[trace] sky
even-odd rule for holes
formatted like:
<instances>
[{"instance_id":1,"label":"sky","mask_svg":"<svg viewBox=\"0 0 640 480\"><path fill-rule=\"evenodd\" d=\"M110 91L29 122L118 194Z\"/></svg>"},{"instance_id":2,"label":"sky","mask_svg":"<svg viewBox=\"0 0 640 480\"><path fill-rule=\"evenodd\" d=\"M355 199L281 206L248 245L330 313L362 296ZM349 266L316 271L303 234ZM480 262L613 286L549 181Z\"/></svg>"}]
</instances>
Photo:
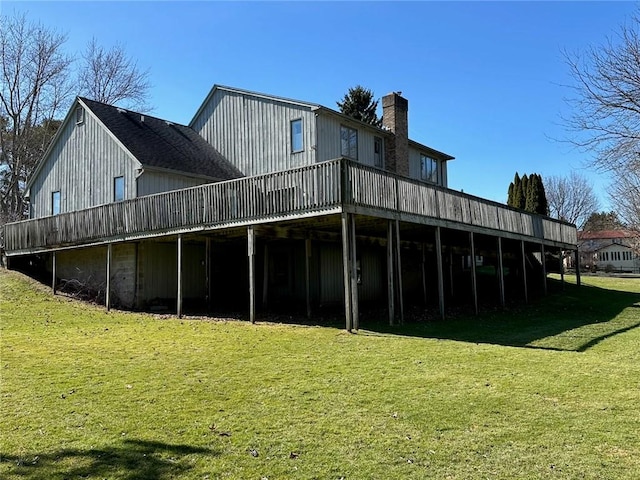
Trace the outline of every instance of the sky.
<instances>
[{"instance_id":1,"label":"sky","mask_svg":"<svg viewBox=\"0 0 640 480\"><path fill-rule=\"evenodd\" d=\"M320 104L333 109L349 88L359 84L371 89L377 98L396 90L409 100L409 138L456 157L448 165L448 187L504 203L515 173L565 176L573 169L588 177L605 210L612 209L606 191L609 179L590 168L590 154L578 151L565 141L569 136L561 121L572 112L565 99L571 96L571 79L563 52L583 53L614 38L636 9L636 2L602 2L283 2L55 1L2 1L0 7L3 16L25 12L30 19L67 34L66 51L78 55L92 38L105 47L121 44L140 68L149 70L152 87L150 94L153 115L187 125L215 83Z\"/></svg>"}]
</instances>

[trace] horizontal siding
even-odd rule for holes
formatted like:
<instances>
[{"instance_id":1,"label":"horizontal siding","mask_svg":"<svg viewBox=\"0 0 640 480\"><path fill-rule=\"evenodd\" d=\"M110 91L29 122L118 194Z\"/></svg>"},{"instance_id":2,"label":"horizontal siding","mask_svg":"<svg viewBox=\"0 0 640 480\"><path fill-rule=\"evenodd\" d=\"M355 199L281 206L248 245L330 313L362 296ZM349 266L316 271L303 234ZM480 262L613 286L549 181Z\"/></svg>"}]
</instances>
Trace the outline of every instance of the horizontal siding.
<instances>
[{"instance_id":1,"label":"horizontal siding","mask_svg":"<svg viewBox=\"0 0 640 480\"><path fill-rule=\"evenodd\" d=\"M136 194L135 179L136 163L113 139L98 122L85 110L84 122L78 126L73 120L68 122L48 156L43 160L44 164L31 186L30 193L31 215L33 219L52 215L52 192L60 191L60 206L61 212L75 211L111 202L114 200L113 183L114 177L125 176L125 199L134 198Z\"/></svg>"},{"instance_id":2,"label":"horizontal siding","mask_svg":"<svg viewBox=\"0 0 640 480\"><path fill-rule=\"evenodd\" d=\"M314 164L315 160L315 115L310 108L246 94L217 90L193 122L193 128L244 174L249 176ZM290 121L301 118L303 122L303 131L304 147L303 152L291 153Z\"/></svg>"}]
</instances>

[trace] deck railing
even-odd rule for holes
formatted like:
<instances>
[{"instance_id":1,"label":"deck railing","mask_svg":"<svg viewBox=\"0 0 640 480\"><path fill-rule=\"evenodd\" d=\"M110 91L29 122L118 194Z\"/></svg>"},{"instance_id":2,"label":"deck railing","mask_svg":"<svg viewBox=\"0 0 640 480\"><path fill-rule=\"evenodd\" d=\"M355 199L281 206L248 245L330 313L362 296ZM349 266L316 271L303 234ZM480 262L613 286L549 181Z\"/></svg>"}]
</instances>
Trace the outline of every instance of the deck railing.
<instances>
[{"instance_id":1,"label":"deck railing","mask_svg":"<svg viewBox=\"0 0 640 480\"><path fill-rule=\"evenodd\" d=\"M575 226L548 218L519 211L498 203L406 178L344 159L337 159L304 167L279 172L205 185L108 204L77 211L5 225L5 249L8 255L59 247L94 243L110 239L129 239L195 230L204 230L251 222L262 222L337 211L344 206L363 207L383 213L405 214L431 221L442 220L572 245L577 244Z\"/></svg>"},{"instance_id":2,"label":"deck railing","mask_svg":"<svg viewBox=\"0 0 640 480\"><path fill-rule=\"evenodd\" d=\"M387 172L371 167L351 162L345 162L346 183L344 203L354 205L436 219L531 237L575 246L577 242L576 229L574 225L539 215L529 213L495 202Z\"/></svg>"}]
</instances>

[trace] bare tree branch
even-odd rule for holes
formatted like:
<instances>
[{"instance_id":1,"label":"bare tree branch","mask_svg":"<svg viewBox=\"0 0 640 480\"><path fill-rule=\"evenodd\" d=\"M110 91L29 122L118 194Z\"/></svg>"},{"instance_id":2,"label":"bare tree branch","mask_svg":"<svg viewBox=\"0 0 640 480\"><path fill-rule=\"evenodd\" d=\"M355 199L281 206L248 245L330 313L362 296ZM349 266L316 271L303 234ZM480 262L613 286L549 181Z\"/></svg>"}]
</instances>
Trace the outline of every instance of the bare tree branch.
<instances>
[{"instance_id":1,"label":"bare tree branch","mask_svg":"<svg viewBox=\"0 0 640 480\"><path fill-rule=\"evenodd\" d=\"M81 89L81 94L103 103L116 104L139 111L148 111L149 107L147 103L150 86L148 70L141 71L134 60L128 57L121 45L117 45L108 51L99 46L94 38L89 43L82 57L83 64L80 70L78 81Z\"/></svg>"},{"instance_id":2,"label":"bare tree branch","mask_svg":"<svg viewBox=\"0 0 640 480\"><path fill-rule=\"evenodd\" d=\"M578 229L582 229L585 223L591 214L598 211L600 207L599 202L595 194L591 185L585 177L572 170L567 177L555 176L549 176L544 179L546 193L551 216L563 220L576 224Z\"/></svg>"}]
</instances>

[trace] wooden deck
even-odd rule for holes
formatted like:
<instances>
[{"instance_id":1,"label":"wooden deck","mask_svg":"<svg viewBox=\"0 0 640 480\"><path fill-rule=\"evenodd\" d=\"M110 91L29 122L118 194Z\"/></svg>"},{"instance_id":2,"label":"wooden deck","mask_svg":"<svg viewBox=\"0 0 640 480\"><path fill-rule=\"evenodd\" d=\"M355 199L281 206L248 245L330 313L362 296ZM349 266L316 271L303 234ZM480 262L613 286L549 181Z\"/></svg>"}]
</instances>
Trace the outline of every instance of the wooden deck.
<instances>
[{"instance_id":1,"label":"wooden deck","mask_svg":"<svg viewBox=\"0 0 640 480\"><path fill-rule=\"evenodd\" d=\"M546 217L526 213L495 202L409 179L343 159L337 159L306 167L201 186L138 198L58 215L8 224L4 226L5 250L8 256L42 252L56 249L157 237L172 234L213 230L245 225L252 225L345 212L508 237L574 250L578 241L575 226Z\"/></svg>"}]
</instances>

